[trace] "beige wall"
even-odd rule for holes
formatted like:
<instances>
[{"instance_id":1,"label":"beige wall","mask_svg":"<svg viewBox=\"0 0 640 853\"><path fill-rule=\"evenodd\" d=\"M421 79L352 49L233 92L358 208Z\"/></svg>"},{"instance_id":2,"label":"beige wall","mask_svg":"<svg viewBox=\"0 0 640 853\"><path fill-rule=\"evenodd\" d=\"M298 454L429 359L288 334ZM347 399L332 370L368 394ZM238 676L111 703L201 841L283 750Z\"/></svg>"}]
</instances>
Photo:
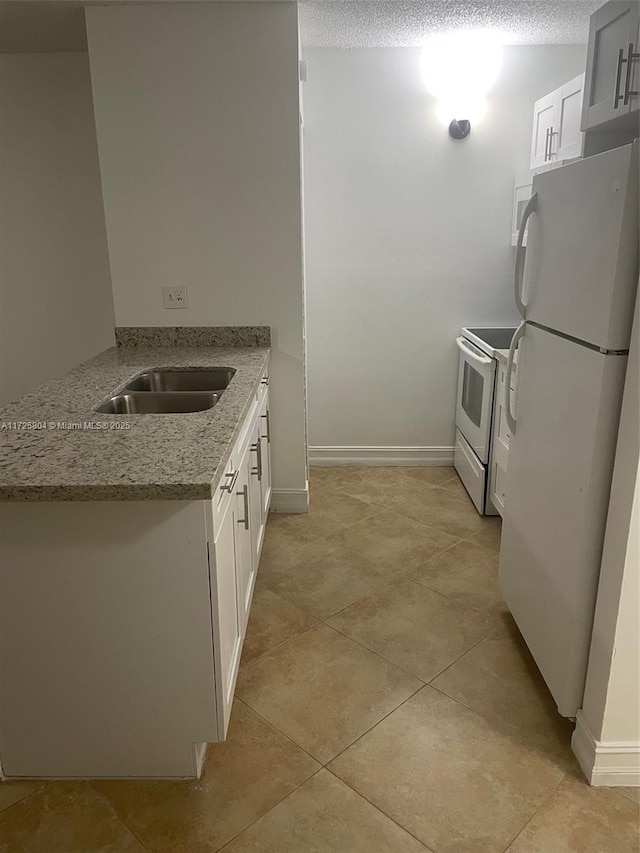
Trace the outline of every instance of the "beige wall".
<instances>
[{"instance_id":1,"label":"beige wall","mask_svg":"<svg viewBox=\"0 0 640 853\"><path fill-rule=\"evenodd\" d=\"M306 451L304 426L303 305L301 229L297 11L295 3L254 3L179 4L86 8L87 32L117 325L270 325L273 331L271 399L273 436L272 446L274 489L306 489ZM176 311L163 309L160 287L180 284L188 288L189 309Z\"/></svg>"},{"instance_id":2,"label":"beige wall","mask_svg":"<svg viewBox=\"0 0 640 853\"><path fill-rule=\"evenodd\" d=\"M113 344L114 319L87 55L82 53L0 55L0 404L10 401Z\"/></svg>"},{"instance_id":3,"label":"beige wall","mask_svg":"<svg viewBox=\"0 0 640 853\"><path fill-rule=\"evenodd\" d=\"M505 47L501 72L488 97L488 111L463 142L455 142L436 116L434 99L427 93L420 74L421 51L417 48L313 49L304 52L309 64L304 86L305 243L308 332L309 430L311 448L345 446L453 448L458 358L455 339L462 325L516 325L519 320L513 298L512 200L516 172L528 169L534 101L584 70L585 46Z\"/></svg>"}]
</instances>

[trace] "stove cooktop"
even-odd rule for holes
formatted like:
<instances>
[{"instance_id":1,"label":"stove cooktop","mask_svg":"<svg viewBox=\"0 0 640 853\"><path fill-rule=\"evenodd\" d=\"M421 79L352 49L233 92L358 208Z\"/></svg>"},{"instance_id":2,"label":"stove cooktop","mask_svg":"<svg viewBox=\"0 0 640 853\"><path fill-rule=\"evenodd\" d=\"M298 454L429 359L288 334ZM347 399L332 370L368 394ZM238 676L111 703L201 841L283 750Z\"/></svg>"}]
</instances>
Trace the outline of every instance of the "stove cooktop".
<instances>
[{"instance_id":1,"label":"stove cooktop","mask_svg":"<svg viewBox=\"0 0 640 853\"><path fill-rule=\"evenodd\" d=\"M511 341L516 330L516 327L468 327L463 330L463 333L467 332L484 342L493 349L505 350L509 348Z\"/></svg>"}]
</instances>

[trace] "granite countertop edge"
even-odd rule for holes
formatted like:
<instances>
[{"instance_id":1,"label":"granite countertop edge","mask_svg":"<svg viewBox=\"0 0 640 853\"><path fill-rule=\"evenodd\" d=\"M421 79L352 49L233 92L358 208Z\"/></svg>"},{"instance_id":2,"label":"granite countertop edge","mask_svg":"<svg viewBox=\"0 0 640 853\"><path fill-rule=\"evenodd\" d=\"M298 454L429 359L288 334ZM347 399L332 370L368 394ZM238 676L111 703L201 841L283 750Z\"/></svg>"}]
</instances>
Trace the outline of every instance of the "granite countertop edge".
<instances>
[{"instance_id":1,"label":"granite countertop edge","mask_svg":"<svg viewBox=\"0 0 640 853\"><path fill-rule=\"evenodd\" d=\"M211 346L139 347L112 347L56 379L0 409L0 447L0 502L128 501L171 500L184 501L212 499L218 486L235 442L251 407L270 358L269 346ZM149 368L185 367L232 367L237 371L215 407L203 412L162 415L101 415L94 408L108 396L121 390L134 376ZM86 430L59 429L7 430L6 423L70 423L76 422L131 423L130 429Z\"/></svg>"}]
</instances>

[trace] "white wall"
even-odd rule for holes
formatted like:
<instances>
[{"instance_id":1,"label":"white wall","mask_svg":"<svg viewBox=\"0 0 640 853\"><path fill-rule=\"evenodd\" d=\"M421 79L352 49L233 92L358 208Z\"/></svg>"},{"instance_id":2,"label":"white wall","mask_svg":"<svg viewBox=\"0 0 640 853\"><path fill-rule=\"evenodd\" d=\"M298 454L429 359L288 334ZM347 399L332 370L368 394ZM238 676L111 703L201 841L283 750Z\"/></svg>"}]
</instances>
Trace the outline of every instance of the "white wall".
<instances>
[{"instance_id":1,"label":"white wall","mask_svg":"<svg viewBox=\"0 0 640 853\"><path fill-rule=\"evenodd\" d=\"M574 749L588 778L595 785L640 785L640 430L640 293L639 289L629 356L598 593L584 699L573 740Z\"/></svg>"},{"instance_id":2,"label":"white wall","mask_svg":"<svg viewBox=\"0 0 640 853\"><path fill-rule=\"evenodd\" d=\"M270 325L273 331L272 380L273 473L275 490L306 488L306 453L304 423L303 314L301 232L297 9L295 4L260 2L86 8L89 50L117 325ZM188 287L189 309L177 311L163 309L160 287L178 284Z\"/></svg>"},{"instance_id":3,"label":"white wall","mask_svg":"<svg viewBox=\"0 0 640 853\"><path fill-rule=\"evenodd\" d=\"M310 446L452 447L453 443L457 356L454 338L462 325L516 324L512 293L513 250L510 244L514 173L528 168L533 101L584 69L585 47L507 47L499 79L489 98L489 112L464 142L454 142L435 116L435 104L421 83L418 49L308 49L308 82L304 84L305 214Z\"/></svg>"},{"instance_id":4,"label":"white wall","mask_svg":"<svg viewBox=\"0 0 640 853\"><path fill-rule=\"evenodd\" d=\"M87 53L0 55L0 403L9 402L114 343L114 321Z\"/></svg>"}]
</instances>

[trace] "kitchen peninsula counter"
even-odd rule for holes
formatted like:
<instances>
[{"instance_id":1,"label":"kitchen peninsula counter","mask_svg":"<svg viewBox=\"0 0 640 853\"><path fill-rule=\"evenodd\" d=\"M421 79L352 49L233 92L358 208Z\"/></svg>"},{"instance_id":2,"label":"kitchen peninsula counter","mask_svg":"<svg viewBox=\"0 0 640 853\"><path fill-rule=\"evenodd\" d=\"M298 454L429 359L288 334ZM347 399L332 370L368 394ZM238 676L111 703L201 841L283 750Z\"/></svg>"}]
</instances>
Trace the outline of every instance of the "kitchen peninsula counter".
<instances>
[{"instance_id":1,"label":"kitchen peninsula counter","mask_svg":"<svg viewBox=\"0 0 640 853\"><path fill-rule=\"evenodd\" d=\"M112 347L67 373L0 409L0 501L84 501L195 500L211 498L221 478L232 447L266 369L270 351L269 346L174 346ZM168 414L105 415L94 410L109 395L122 389L133 377L145 370L164 367L230 367L236 372L214 408L201 412Z\"/></svg>"}]
</instances>

